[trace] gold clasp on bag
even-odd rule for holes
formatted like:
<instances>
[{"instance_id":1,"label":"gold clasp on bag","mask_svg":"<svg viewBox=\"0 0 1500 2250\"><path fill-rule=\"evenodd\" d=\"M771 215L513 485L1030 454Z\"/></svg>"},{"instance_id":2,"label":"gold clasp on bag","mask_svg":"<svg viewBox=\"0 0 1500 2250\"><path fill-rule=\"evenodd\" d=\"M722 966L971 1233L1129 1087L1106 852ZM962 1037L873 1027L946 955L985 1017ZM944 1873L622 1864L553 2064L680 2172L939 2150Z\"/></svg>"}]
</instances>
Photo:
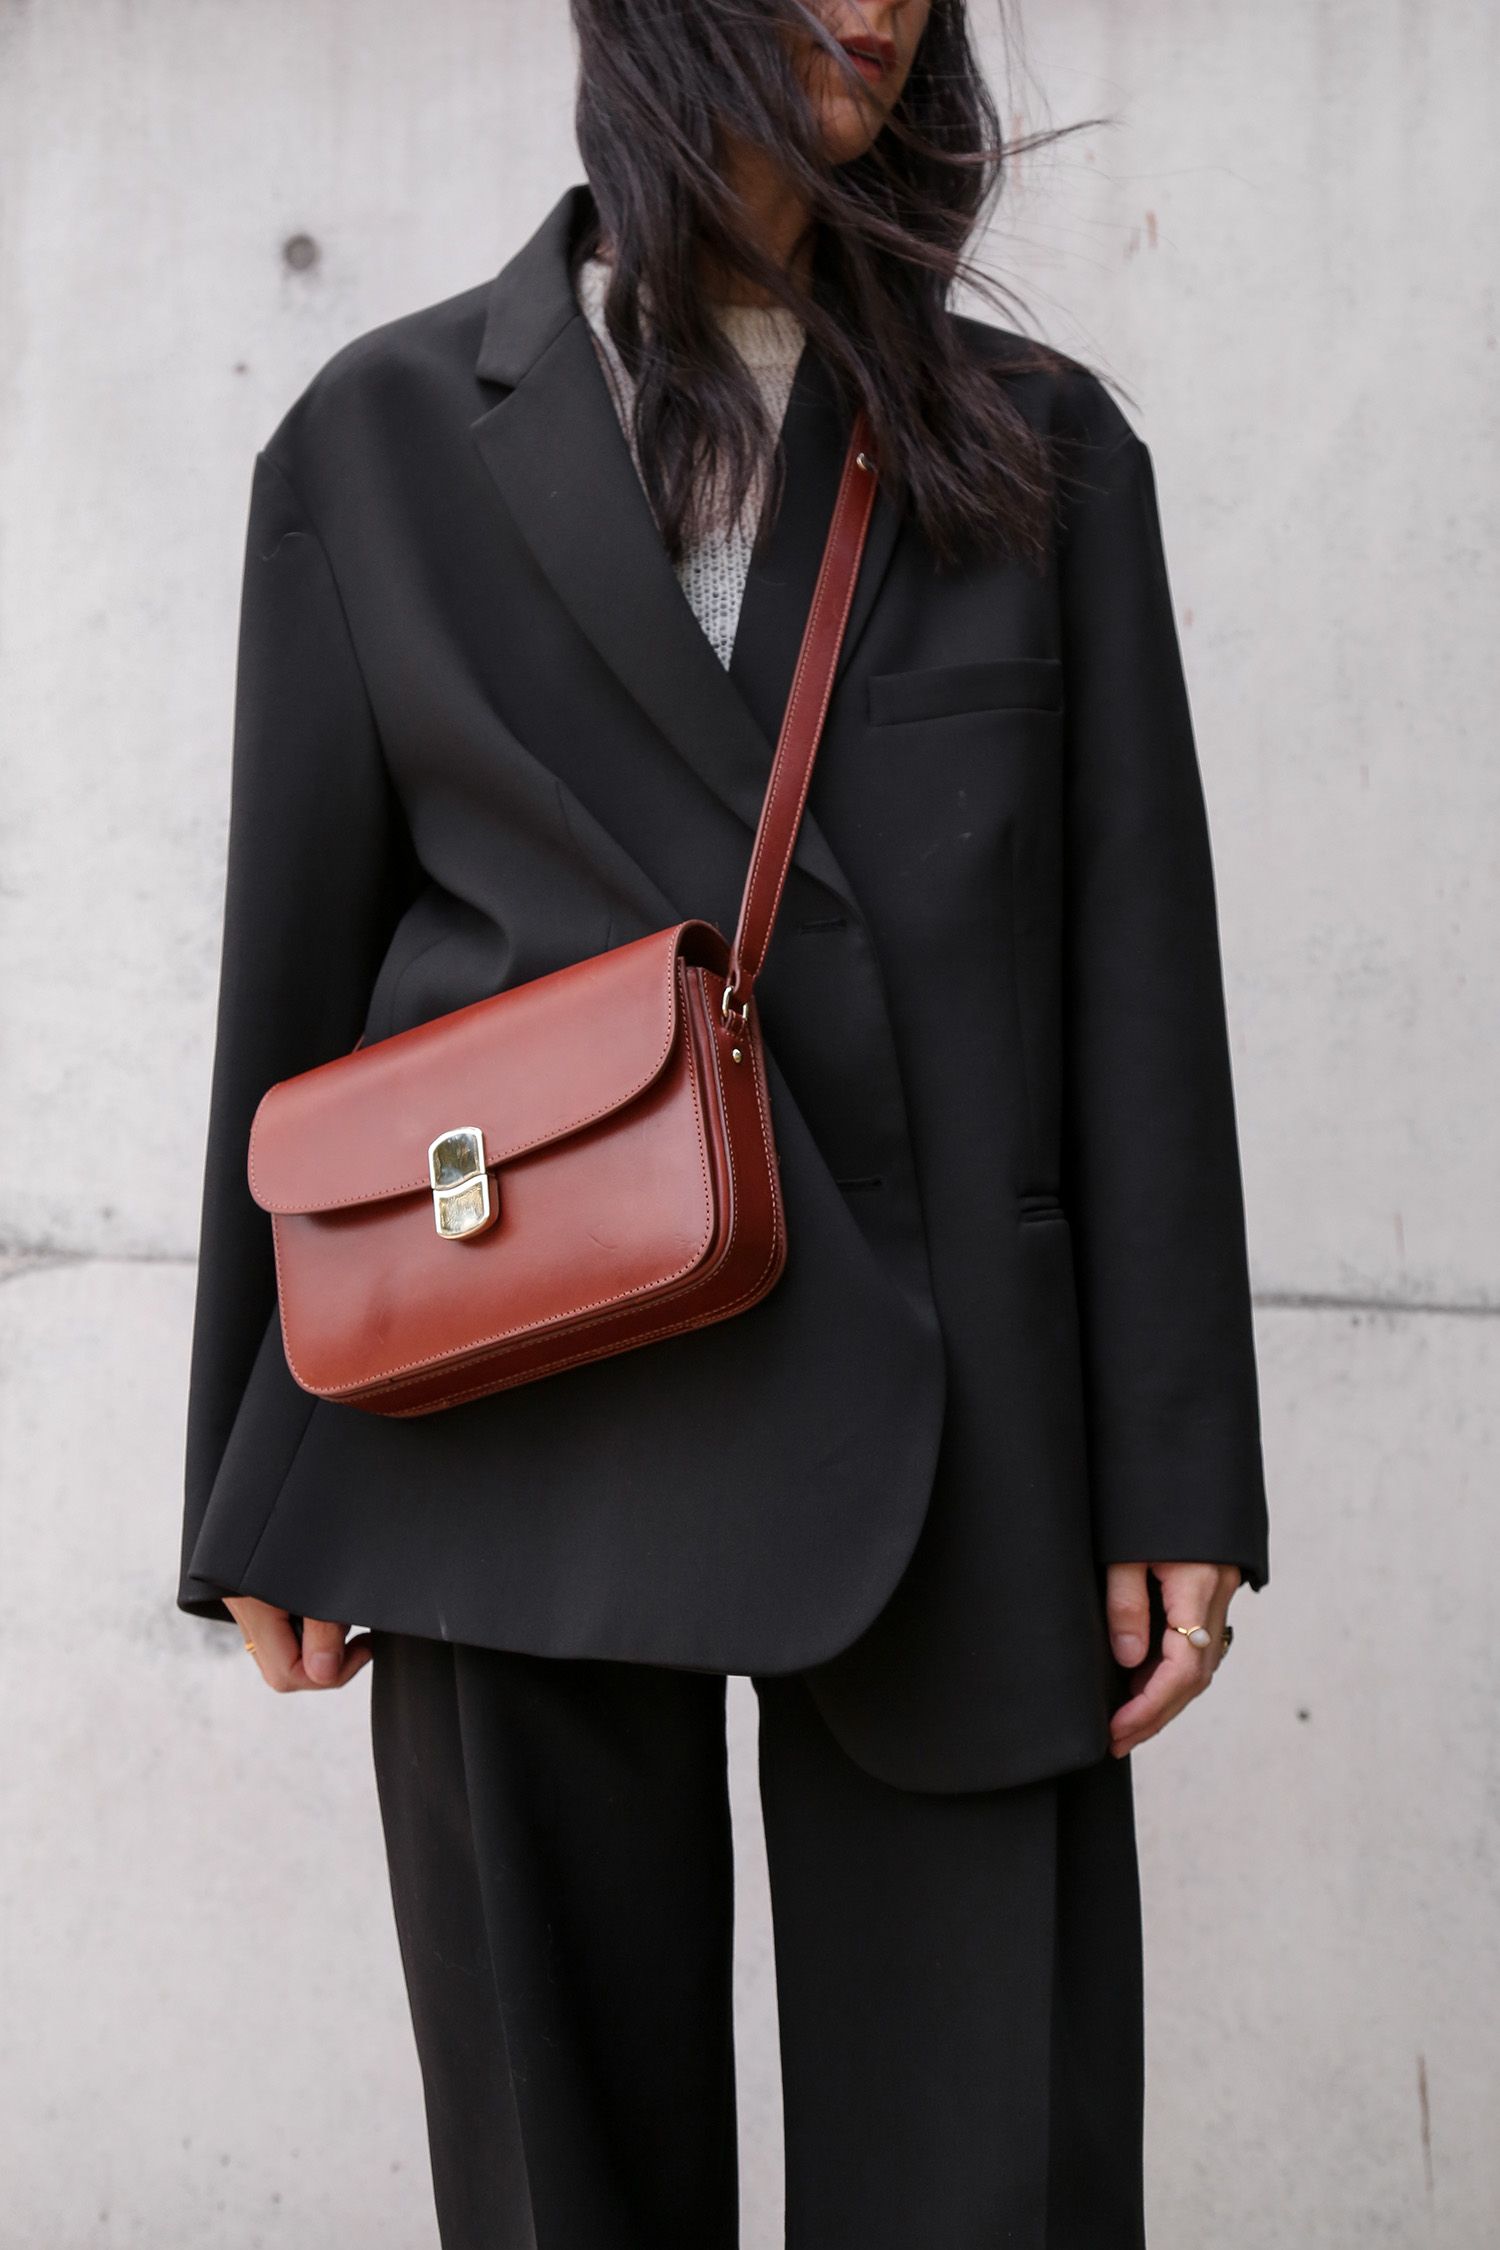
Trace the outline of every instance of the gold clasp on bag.
<instances>
[{"instance_id":1,"label":"gold clasp on bag","mask_svg":"<svg viewBox=\"0 0 1500 2250\"><path fill-rule=\"evenodd\" d=\"M465 1240L486 1230L498 1214L493 1206L481 1128L452 1128L430 1143L428 1158L436 1231L443 1240Z\"/></svg>"}]
</instances>

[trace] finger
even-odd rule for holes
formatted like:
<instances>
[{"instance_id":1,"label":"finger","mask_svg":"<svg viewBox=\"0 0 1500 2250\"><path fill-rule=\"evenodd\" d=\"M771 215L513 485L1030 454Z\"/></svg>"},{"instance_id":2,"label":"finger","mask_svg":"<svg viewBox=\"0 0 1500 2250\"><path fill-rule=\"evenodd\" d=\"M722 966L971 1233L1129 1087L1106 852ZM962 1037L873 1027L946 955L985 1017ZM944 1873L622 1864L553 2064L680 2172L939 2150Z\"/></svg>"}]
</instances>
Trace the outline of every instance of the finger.
<instances>
[{"instance_id":1,"label":"finger","mask_svg":"<svg viewBox=\"0 0 1500 2250\"><path fill-rule=\"evenodd\" d=\"M348 1627L344 1624L308 1618L303 1621L301 1649L302 1664L308 1682L315 1688L332 1687L339 1682L344 1666L344 1653Z\"/></svg>"},{"instance_id":2,"label":"finger","mask_svg":"<svg viewBox=\"0 0 1500 2250\"><path fill-rule=\"evenodd\" d=\"M1111 1744L1114 1754L1121 1757L1160 1731L1203 1691L1212 1675L1208 1662L1183 1639L1167 1631L1160 1656L1138 1676L1137 1693L1112 1716Z\"/></svg>"},{"instance_id":3,"label":"finger","mask_svg":"<svg viewBox=\"0 0 1500 2250\"><path fill-rule=\"evenodd\" d=\"M1209 1623L1212 1636L1211 1657L1215 1673L1227 1653L1224 1643L1230 1605L1241 1583L1241 1574L1236 1566L1221 1566L1219 1572L1219 1584L1210 1612Z\"/></svg>"},{"instance_id":4,"label":"finger","mask_svg":"<svg viewBox=\"0 0 1500 2250\"><path fill-rule=\"evenodd\" d=\"M1206 1625L1213 1605L1219 1594L1220 1567L1211 1563L1171 1562L1154 1565L1154 1570L1161 1586L1163 1603L1169 1624L1191 1628Z\"/></svg>"},{"instance_id":5,"label":"finger","mask_svg":"<svg viewBox=\"0 0 1500 2250\"><path fill-rule=\"evenodd\" d=\"M360 1635L345 1643L341 1637L349 1630L344 1626L306 1619L304 1623L300 1659L291 1683L293 1687L315 1691L334 1690L346 1686L370 1659L373 1651L370 1634ZM330 1640L315 1648L314 1655L326 1658L331 1651L335 1660L335 1669L328 1675L326 1661L320 1663L318 1673L310 1672L307 1665L308 1627L317 1624Z\"/></svg>"},{"instance_id":6,"label":"finger","mask_svg":"<svg viewBox=\"0 0 1500 2250\"><path fill-rule=\"evenodd\" d=\"M1169 1563L1154 1566L1161 1586L1163 1605L1170 1636L1192 1651L1201 1668L1202 1681L1205 1686L1211 1678L1220 1646L1222 1627L1214 1624L1215 1606L1219 1596L1220 1569L1217 1564ZM1201 1637L1197 1646L1190 1637L1195 1633Z\"/></svg>"},{"instance_id":7,"label":"finger","mask_svg":"<svg viewBox=\"0 0 1500 2250\"><path fill-rule=\"evenodd\" d=\"M288 1612L250 1597L234 1597L226 1603L242 1632L248 1649L267 1684L278 1692L288 1692L300 1684L300 1647Z\"/></svg>"},{"instance_id":8,"label":"finger","mask_svg":"<svg viewBox=\"0 0 1500 2250\"><path fill-rule=\"evenodd\" d=\"M347 1684L369 1660L372 1652L369 1634L361 1635L346 1643L348 1625L306 1618L302 1628L300 1676L294 1679L294 1685L317 1690L341 1688Z\"/></svg>"},{"instance_id":9,"label":"finger","mask_svg":"<svg viewBox=\"0 0 1500 2250\"><path fill-rule=\"evenodd\" d=\"M287 1612L252 1597L227 1597L226 1605L243 1633L246 1645L268 1685L280 1693L346 1686L372 1657L370 1635L360 1635L345 1645L346 1627L308 1620L315 1650L322 1652L332 1643L335 1659L332 1675L322 1679L310 1674L304 1661L304 1646Z\"/></svg>"},{"instance_id":10,"label":"finger","mask_svg":"<svg viewBox=\"0 0 1500 2250\"><path fill-rule=\"evenodd\" d=\"M1168 1629L1166 1638L1190 1659L1195 1683L1183 1702L1202 1692L1211 1681L1220 1650L1221 1628L1215 1627L1214 1612L1219 1593L1219 1566L1214 1564L1174 1563L1156 1566ZM1196 1633L1207 1637L1203 1645L1196 1645L1190 1636Z\"/></svg>"},{"instance_id":11,"label":"finger","mask_svg":"<svg viewBox=\"0 0 1500 2250\"><path fill-rule=\"evenodd\" d=\"M1134 1670L1149 1654L1150 1614L1148 1571L1146 1564L1111 1564L1107 1571L1106 1610L1112 1651L1117 1662L1127 1670Z\"/></svg>"},{"instance_id":12,"label":"finger","mask_svg":"<svg viewBox=\"0 0 1500 2250\"><path fill-rule=\"evenodd\" d=\"M1237 1567L1230 1565L1181 1563L1158 1566L1167 1617L1174 1627L1202 1627L1209 1637L1203 1653L1210 1678L1222 1660L1224 1631L1229 1604L1241 1580Z\"/></svg>"},{"instance_id":13,"label":"finger","mask_svg":"<svg viewBox=\"0 0 1500 2250\"><path fill-rule=\"evenodd\" d=\"M344 1688L370 1660L373 1653L372 1635L365 1633L355 1636L346 1642L342 1649L339 1669L334 1678L325 1684L333 1688Z\"/></svg>"}]
</instances>

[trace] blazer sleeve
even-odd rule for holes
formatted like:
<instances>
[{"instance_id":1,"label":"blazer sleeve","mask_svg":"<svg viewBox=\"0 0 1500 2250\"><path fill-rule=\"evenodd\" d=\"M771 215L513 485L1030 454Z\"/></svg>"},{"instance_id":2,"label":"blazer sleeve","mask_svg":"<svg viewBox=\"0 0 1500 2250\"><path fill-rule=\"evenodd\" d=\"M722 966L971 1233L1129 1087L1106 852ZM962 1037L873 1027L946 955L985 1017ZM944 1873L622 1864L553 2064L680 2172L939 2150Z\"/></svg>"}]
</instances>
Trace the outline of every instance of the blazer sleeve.
<instances>
[{"instance_id":1,"label":"blazer sleeve","mask_svg":"<svg viewBox=\"0 0 1500 2250\"><path fill-rule=\"evenodd\" d=\"M253 1366L275 1312L276 1288L270 1220L251 1200L246 1177L249 1131L258 1100L273 1083L351 1049L360 1033L376 969L395 916L395 875L404 831L334 577L324 550L286 475L264 456L256 467L245 568L218 1029L211 1098L189 1397L181 1605L202 1615L224 1615L216 1590L192 1576L195 1543Z\"/></svg>"},{"instance_id":2,"label":"blazer sleeve","mask_svg":"<svg viewBox=\"0 0 1500 2250\"><path fill-rule=\"evenodd\" d=\"M1101 1561L1201 1560L1234 1563L1257 1586L1267 1577L1267 1532L1245 1232L1209 840L1148 454L1128 433L1075 481L1061 561L1068 715L1066 747L1065 1194L1074 1230L1096 1539Z\"/></svg>"}]
</instances>

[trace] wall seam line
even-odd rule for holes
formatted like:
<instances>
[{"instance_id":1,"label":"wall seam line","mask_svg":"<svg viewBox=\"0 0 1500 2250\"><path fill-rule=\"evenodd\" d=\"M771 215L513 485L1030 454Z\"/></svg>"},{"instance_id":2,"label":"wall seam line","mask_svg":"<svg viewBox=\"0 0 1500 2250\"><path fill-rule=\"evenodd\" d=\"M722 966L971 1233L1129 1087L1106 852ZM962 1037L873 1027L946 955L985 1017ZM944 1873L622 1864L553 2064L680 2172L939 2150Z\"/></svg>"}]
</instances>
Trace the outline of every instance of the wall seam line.
<instances>
[{"instance_id":1,"label":"wall seam line","mask_svg":"<svg viewBox=\"0 0 1500 2250\"><path fill-rule=\"evenodd\" d=\"M1278 1290L1252 1290L1252 1305L1258 1310L1320 1311L1457 1318L1500 1318L1500 1302L1403 1298L1373 1294ZM102 1253L37 1249L0 1242L0 1283L31 1273L59 1268L95 1265L185 1267L197 1265L195 1254L161 1251Z\"/></svg>"},{"instance_id":2,"label":"wall seam line","mask_svg":"<svg viewBox=\"0 0 1500 2250\"><path fill-rule=\"evenodd\" d=\"M1454 1318L1500 1318L1500 1304L1486 1301L1402 1299L1388 1296L1286 1291L1252 1291L1252 1304L1257 1309L1436 1316Z\"/></svg>"}]
</instances>

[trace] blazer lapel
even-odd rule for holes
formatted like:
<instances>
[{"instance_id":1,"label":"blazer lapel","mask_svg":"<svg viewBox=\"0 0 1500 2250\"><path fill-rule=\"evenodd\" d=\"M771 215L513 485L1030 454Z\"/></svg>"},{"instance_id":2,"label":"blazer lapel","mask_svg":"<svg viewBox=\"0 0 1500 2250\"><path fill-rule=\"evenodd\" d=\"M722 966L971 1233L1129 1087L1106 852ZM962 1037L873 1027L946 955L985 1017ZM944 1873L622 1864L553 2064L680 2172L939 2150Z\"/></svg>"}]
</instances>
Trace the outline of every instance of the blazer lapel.
<instances>
[{"instance_id":1,"label":"blazer lapel","mask_svg":"<svg viewBox=\"0 0 1500 2250\"><path fill-rule=\"evenodd\" d=\"M586 635L642 708L702 780L745 821L756 821L765 784L766 746L691 611L667 557L624 438L588 327L575 301L568 270L569 243L590 208L586 190L573 190L496 282L477 370L484 379L509 385L509 394L473 426L479 452L539 565Z\"/></svg>"},{"instance_id":2,"label":"blazer lapel","mask_svg":"<svg viewBox=\"0 0 1500 2250\"><path fill-rule=\"evenodd\" d=\"M883 486L878 490L867 536L866 545L841 652L838 677L842 678L853 656L876 603L900 533L902 519L900 511Z\"/></svg>"},{"instance_id":3,"label":"blazer lapel","mask_svg":"<svg viewBox=\"0 0 1500 2250\"><path fill-rule=\"evenodd\" d=\"M707 641L680 588L651 515L568 273L568 245L588 208L586 191L572 190L496 283L477 371L485 380L510 385L508 394L474 425L474 439L487 469L545 576L611 670L699 779L752 830L759 818L780 711L760 724ZM814 824L805 820L795 856L806 871L851 904L848 882ZM810 562L809 598L832 501L831 488Z\"/></svg>"},{"instance_id":4,"label":"blazer lapel","mask_svg":"<svg viewBox=\"0 0 1500 2250\"><path fill-rule=\"evenodd\" d=\"M587 636L641 707L705 783L752 825L758 815L765 778L765 745L701 630L671 568L616 417L586 323L576 314L519 386L474 427L479 451L539 565Z\"/></svg>"},{"instance_id":5,"label":"blazer lapel","mask_svg":"<svg viewBox=\"0 0 1500 2250\"><path fill-rule=\"evenodd\" d=\"M813 354L804 352L782 427L786 474L781 505L767 546L753 557L738 623L729 676L768 741L775 741L787 699L837 491L845 439L830 386Z\"/></svg>"}]
</instances>

